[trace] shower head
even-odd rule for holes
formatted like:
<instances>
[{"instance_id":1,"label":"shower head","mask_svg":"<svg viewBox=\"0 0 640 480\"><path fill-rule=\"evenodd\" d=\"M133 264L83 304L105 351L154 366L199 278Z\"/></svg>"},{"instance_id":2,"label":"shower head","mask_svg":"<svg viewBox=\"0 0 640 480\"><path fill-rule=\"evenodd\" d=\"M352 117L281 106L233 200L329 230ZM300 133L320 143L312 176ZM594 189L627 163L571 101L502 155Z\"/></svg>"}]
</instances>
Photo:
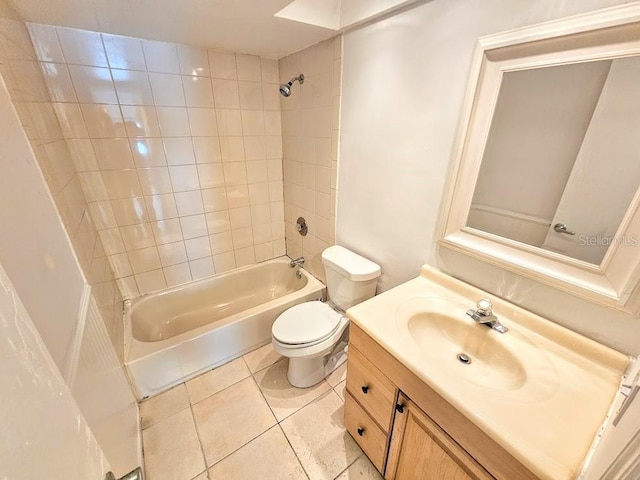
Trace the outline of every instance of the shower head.
<instances>
[{"instance_id":1,"label":"shower head","mask_svg":"<svg viewBox=\"0 0 640 480\"><path fill-rule=\"evenodd\" d=\"M305 83L304 82L304 75L301 73L299 76L292 78L289 82L285 84L281 84L279 88L281 94L285 97L289 97L291 93L291 88L294 82L297 81L301 84Z\"/></svg>"}]
</instances>

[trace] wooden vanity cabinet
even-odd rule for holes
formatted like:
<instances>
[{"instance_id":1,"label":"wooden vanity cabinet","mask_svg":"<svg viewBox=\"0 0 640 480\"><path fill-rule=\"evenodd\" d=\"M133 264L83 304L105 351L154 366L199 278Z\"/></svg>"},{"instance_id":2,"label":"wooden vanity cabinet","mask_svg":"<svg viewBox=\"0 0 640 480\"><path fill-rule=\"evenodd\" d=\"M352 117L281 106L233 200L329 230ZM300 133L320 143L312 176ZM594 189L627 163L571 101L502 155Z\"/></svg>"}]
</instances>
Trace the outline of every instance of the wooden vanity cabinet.
<instances>
[{"instance_id":1,"label":"wooden vanity cabinet","mask_svg":"<svg viewBox=\"0 0 640 480\"><path fill-rule=\"evenodd\" d=\"M495 478L489 474L465 451L454 441L414 403L400 393L398 404L402 406L396 411L391 438L385 472L385 478L389 480L400 479L492 480Z\"/></svg>"},{"instance_id":2,"label":"wooden vanity cabinet","mask_svg":"<svg viewBox=\"0 0 640 480\"><path fill-rule=\"evenodd\" d=\"M378 470L389 480L539 480L537 477L397 360L355 324L350 325L350 337L345 400L345 426Z\"/></svg>"}]
</instances>

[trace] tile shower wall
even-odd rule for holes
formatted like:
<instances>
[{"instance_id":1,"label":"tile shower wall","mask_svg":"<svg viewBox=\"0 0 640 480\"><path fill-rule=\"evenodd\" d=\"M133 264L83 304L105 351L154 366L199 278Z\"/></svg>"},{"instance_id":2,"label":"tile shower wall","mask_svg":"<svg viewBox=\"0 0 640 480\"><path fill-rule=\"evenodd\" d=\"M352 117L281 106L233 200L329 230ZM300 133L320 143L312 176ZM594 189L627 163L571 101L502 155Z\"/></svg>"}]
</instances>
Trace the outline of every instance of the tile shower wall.
<instances>
[{"instance_id":1,"label":"tile shower wall","mask_svg":"<svg viewBox=\"0 0 640 480\"><path fill-rule=\"evenodd\" d=\"M285 254L281 127L277 61L249 56L73 29L30 24L30 31L63 134L72 153L82 187L123 296L130 298Z\"/></svg>"},{"instance_id":2,"label":"tile shower wall","mask_svg":"<svg viewBox=\"0 0 640 480\"><path fill-rule=\"evenodd\" d=\"M304 85L294 84L290 98L281 97L284 182L285 218L287 253L293 258L303 255L306 261L305 267L324 281L324 274L320 254L327 247L335 243L335 218L338 136L341 83L342 36L338 36L310 47L280 60L280 80L285 83L302 72L305 76ZM296 228L296 219L301 216L305 218L309 229L305 237L300 236Z\"/></svg>"},{"instance_id":3,"label":"tile shower wall","mask_svg":"<svg viewBox=\"0 0 640 480\"><path fill-rule=\"evenodd\" d=\"M92 289L92 293L99 307L113 345L121 358L123 354L123 332L121 311L121 297L96 228L88 212L88 202L83 192L72 154L75 145L66 143L55 113L55 106L52 102L60 93L60 89L54 85L50 92L46 84L26 27L23 22L6 18L0 18L0 72L10 93L13 104L19 114L22 125L29 139L40 169L44 176L83 272Z\"/></svg>"}]
</instances>

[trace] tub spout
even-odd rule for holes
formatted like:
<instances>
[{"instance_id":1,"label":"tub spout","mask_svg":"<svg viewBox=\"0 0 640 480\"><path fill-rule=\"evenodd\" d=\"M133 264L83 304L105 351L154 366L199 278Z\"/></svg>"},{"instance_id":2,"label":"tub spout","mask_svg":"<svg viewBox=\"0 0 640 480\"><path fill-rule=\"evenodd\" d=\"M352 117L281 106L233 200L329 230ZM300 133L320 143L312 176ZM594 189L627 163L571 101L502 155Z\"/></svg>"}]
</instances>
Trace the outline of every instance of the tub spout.
<instances>
[{"instance_id":1,"label":"tub spout","mask_svg":"<svg viewBox=\"0 0 640 480\"><path fill-rule=\"evenodd\" d=\"M304 257L301 256L301 257L291 260L290 264L289 264L291 268L293 268L297 266L301 266L304 262L305 261Z\"/></svg>"}]
</instances>

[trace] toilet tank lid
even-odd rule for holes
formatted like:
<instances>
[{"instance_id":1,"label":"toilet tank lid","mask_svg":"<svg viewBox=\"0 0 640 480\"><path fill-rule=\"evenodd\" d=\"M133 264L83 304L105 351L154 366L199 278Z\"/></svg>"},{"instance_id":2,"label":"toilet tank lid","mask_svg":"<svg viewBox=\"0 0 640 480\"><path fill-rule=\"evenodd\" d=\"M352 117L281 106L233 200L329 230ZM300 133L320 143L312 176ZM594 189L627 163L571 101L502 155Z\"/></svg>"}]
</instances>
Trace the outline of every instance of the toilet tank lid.
<instances>
[{"instance_id":1,"label":"toilet tank lid","mask_svg":"<svg viewBox=\"0 0 640 480\"><path fill-rule=\"evenodd\" d=\"M324 250L322 254L322 260L324 264L336 270L352 281L365 281L377 278L381 272L380 266L373 262L341 246L335 245Z\"/></svg>"}]
</instances>

